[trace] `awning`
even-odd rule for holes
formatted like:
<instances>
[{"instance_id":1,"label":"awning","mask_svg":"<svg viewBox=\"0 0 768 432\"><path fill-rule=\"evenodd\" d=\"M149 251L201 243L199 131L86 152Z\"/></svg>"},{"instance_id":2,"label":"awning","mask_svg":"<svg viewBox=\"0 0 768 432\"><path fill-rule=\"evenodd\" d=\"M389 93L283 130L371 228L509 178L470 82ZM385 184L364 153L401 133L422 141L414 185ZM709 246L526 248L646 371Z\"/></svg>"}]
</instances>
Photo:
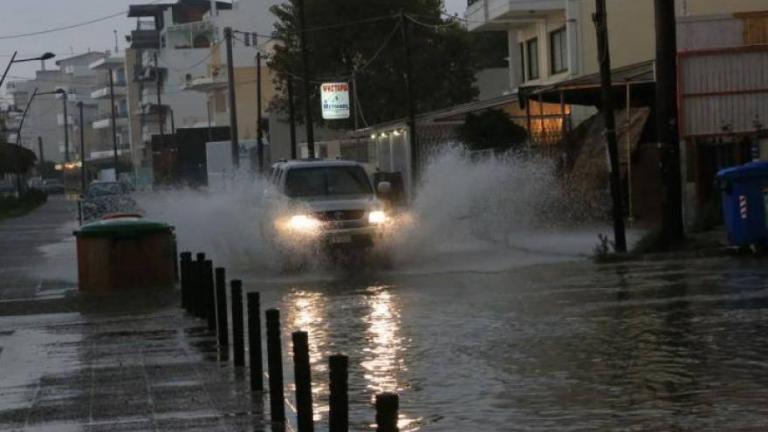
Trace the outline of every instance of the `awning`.
<instances>
[{"instance_id":1,"label":"awning","mask_svg":"<svg viewBox=\"0 0 768 432\"><path fill-rule=\"evenodd\" d=\"M546 86L536 87L521 87L520 92L521 101L530 99L553 103L563 102L570 105L601 106L601 79L600 74L596 73ZM647 106L652 104L655 91L655 80L654 59L644 62L618 68L612 70L612 84L618 109L618 104L626 105L627 86L631 90L630 98L633 106Z\"/></svg>"},{"instance_id":2,"label":"awning","mask_svg":"<svg viewBox=\"0 0 768 432\"><path fill-rule=\"evenodd\" d=\"M18 145L4 143L0 143L0 174L7 174L21 172L23 173L29 170L35 163L37 159L35 153Z\"/></svg>"}]
</instances>

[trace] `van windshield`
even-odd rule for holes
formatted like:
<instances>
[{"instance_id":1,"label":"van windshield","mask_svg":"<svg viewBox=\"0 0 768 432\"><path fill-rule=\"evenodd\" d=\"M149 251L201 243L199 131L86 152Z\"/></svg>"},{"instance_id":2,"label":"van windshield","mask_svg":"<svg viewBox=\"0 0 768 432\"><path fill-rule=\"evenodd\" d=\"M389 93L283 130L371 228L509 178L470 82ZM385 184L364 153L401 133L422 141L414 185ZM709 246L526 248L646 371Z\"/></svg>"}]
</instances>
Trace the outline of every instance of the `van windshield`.
<instances>
[{"instance_id":1,"label":"van windshield","mask_svg":"<svg viewBox=\"0 0 768 432\"><path fill-rule=\"evenodd\" d=\"M285 189L287 196L294 198L324 196L365 195L374 194L366 173L360 166L338 166L336 167L319 167L290 169L287 173Z\"/></svg>"}]
</instances>

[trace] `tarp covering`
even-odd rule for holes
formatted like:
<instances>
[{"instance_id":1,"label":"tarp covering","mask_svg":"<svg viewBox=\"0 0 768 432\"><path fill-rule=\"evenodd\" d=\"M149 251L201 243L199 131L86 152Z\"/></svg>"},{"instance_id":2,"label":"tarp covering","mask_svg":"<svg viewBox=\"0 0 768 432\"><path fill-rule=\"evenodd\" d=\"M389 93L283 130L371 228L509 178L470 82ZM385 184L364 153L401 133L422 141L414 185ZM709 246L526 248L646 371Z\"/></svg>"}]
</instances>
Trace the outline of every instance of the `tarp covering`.
<instances>
[{"instance_id":1,"label":"tarp covering","mask_svg":"<svg viewBox=\"0 0 768 432\"><path fill-rule=\"evenodd\" d=\"M23 173L27 172L35 163L37 159L35 153L18 145L4 143L0 143L0 174L11 174L20 172Z\"/></svg>"}]
</instances>

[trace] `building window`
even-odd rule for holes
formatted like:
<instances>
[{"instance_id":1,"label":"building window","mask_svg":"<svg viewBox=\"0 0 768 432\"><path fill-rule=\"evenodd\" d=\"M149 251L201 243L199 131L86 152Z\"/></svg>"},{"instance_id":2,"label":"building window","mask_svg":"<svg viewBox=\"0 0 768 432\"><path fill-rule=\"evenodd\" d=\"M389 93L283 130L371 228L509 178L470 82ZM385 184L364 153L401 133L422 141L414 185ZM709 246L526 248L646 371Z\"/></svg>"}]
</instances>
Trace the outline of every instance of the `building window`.
<instances>
[{"instance_id":1,"label":"building window","mask_svg":"<svg viewBox=\"0 0 768 432\"><path fill-rule=\"evenodd\" d=\"M525 49L525 45L521 42L519 45L519 72L520 82L526 81L526 75L525 70L526 72Z\"/></svg>"},{"instance_id":2,"label":"building window","mask_svg":"<svg viewBox=\"0 0 768 432\"><path fill-rule=\"evenodd\" d=\"M539 78L539 55L538 38L534 38L526 42L526 50L527 70L528 74L527 79L530 80L535 80Z\"/></svg>"},{"instance_id":3,"label":"building window","mask_svg":"<svg viewBox=\"0 0 768 432\"><path fill-rule=\"evenodd\" d=\"M564 72L568 69L567 63L568 59L567 48L567 37L565 28L561 28L550 33L550 50L551 70L552 74L556 74Z\"/></svg>"}]
</instances>

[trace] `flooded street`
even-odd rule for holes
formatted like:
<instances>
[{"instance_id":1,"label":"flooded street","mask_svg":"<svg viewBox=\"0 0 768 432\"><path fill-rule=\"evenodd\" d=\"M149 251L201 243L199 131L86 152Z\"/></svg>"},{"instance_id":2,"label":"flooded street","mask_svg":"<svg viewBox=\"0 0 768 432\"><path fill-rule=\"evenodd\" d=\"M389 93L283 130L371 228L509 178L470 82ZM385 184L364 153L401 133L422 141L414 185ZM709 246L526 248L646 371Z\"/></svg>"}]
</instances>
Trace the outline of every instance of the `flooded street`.
<instances>
[{"instance_id":1,"label":"flooded street","mask_svg":"<svg viewBox=\"0 0 768 432\"><path fill-rule=\"evenodd\" d=\"M258 274L247 278L246 287L260 290L267 307L279 307L284 313L285 341L290 341L290 331L302 329L310 333L317 418L327 410L326 356L341 352L350 356L350 392L354 430L364 430L371 423L370 406L374 392L397 391L401 396L401 429L413 431L576 430L762 430L768 413L766 384L768 312L768 274L762 261L713 260L599 266L586 262L536 265L495 273L454 271L406 277L395 272L369 277L280 282L260 280Z\"/></svg>"},{"instance_id":2,"label":"flooded street","mask_svg":"<svg viewBox=\"0 0 768 432\"><path fill-rule=\"evenodd\" d=\"M353 273L328 267L292 274L229 262L214 253L216 265L227 265L229 278L243 278L246 291L260 291L263 308L279 308L282 312L284 364L289 423L295 423L291 331L309 331L317 431L328 430L327 356L343 352L350 357L351 431L373 430L373 395L387 390L399 393L401 431L598 430L764 430L767 398L768 271L764 259L738 257L596 265L587 258L595 237L593 232L527 231L501 250L468 244L396 262L392 268ZM92 298L78 292L72 275L75 264L71 227L72 204L55 200L23 220L1 226L8 231L43 217L52 222L30 230L35 236L4 236L6 254L1 256L6 283L0 299L3 316L0 320L0 430L189 430L195 417L200 430L262 430L266 398L255 406L242 377L227 363L217 362L215 339L205 332L205 323L181 312L176 294L122 299Z\"/></svg>"}]
</instances>

